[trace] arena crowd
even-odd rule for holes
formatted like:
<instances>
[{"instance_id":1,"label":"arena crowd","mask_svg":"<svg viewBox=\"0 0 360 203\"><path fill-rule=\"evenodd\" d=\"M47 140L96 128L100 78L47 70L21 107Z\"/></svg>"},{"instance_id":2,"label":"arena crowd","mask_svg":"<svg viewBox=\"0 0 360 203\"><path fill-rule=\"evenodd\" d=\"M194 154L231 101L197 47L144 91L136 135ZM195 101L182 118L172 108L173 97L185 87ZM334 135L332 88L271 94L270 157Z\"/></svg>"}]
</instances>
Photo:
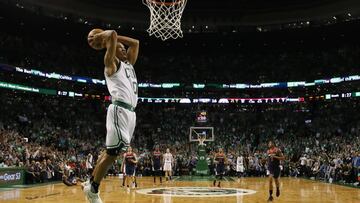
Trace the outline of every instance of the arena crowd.
<instances>
[{"instance_id":1,"label":"arena crowd","mask_svg":"<svg viewBox=\"0 0 360 203\"><path fill-rule=\"evenodd\" d=\"M282 176L304 177L334 182L358 184L358 175L360 167L360 119L358 110L359 100L349 100L322 101L300 104L237 105L233 104L217 105L157 104L140 104L137 109L138 118L136 132L133 139L132 145L139 157L139 163L137 167L137 173L144 176L151 175L151 154L155 146L159 146L162 151L169 147L175 158L176 162L174 169L176 175L192 175L197 161L196 151L197 147L197 142L189 142L189 127L203 125L215 127L215 142L207 142L208 164L211 172L214 166L212 159L217 149L222 146L228 157L227 176L235 176L236 157L240 155L245 157L246 176L266 176L266 152L268 139L275 140L276 144L285 154L286 160L282 162ZM80 100L42 95L36 95L6 91L1 91L1 97L6 99L1 101L0 130L0 137L2 141L0 147L0 167L26 167L27 183L43 182L62 179L64 175L85 178L90 169L88 160L89 155L94 158L90 165L94 165L99 152L104 148L105 130L105 112L107 103L97 100ZM195 115L200 109L208 112L208 123L200 124L195 121ZM110 170L111 174L119 174L121 160L118 160Z\"/></svg>"},{"instance_id":2,"label":"arena crowd","mask_svg":"<svg viewBox=\"0 0 360 203\"><path fill-rule=\"evenodd\" d=\"M252 105L230 104L150 104L140 103L137 108L137 125L132 145L139 158L137 169L139 175L151 175L151 153L157 145L163 153L169 147L176 160L174 170L176 175L192 175L197 161L197 142L189 142L189 127L199 125L195 120L195 113L203 109L209 113L208 122L201 125L212 126L215 130L215 142L206 142L209 170L213 172L214 164L212 159L217 149L223 147L228 157L227 176L235 176L235 158L240 155L245 157L245 176L266 176L266 152L268 140L273 140L283 152L286 158L282 163L282 176L303 177L332 182L338 182L358 185L360 172L360 100L348 98L328 101L324 100L310 101L299 104L268 104ZM156 47L150 46L151 42L141 42L139 59L135 67L139 81L157 83L165 82L196 83L247 83L280 82L305 80L310 81L317 79L359 74L358 69L360 50L359 44L348 41L333 40L319 42L313 39L306 40L289 38L292 44L287 44L286 40L270 44L264 41L256 45L244 48L242 42L234 43L238 36L226 37L216 43L211 40L189 42L181 52L171 47ZM77 99L28 93L0 88L0 168L15 167L26 168L26 183L37 183L58 180L62 180L70 185L78 178L83 179L92 170L100 151L104 149L105 133L105 121L107 102L96 99ZM92 51L85 41L72 40L60 35L65 33L57 33L56 37L43 28L37 36L28 36L24 32L10 33L6 31L0 31L0 63L69 75L103 78L103 53ZM330 85L325 88L315 87L279 90L271 89L250 92L228 91L201 91L177 90L141 91L140 96L202 97L212 94L218 96L291 96L295 91L307 96L320 94L359 91L358 82L351 85ZM46 88L70 90L95 91L107 94L105 86L100 88L71 82L27 76L0 71L0 81L16 83ZM118 174L120 170L121 157L110 170L110 174ZM16 24L10 21L13 28L8 30L20 30L32 24Z\"/></svg>"}]
</instances>

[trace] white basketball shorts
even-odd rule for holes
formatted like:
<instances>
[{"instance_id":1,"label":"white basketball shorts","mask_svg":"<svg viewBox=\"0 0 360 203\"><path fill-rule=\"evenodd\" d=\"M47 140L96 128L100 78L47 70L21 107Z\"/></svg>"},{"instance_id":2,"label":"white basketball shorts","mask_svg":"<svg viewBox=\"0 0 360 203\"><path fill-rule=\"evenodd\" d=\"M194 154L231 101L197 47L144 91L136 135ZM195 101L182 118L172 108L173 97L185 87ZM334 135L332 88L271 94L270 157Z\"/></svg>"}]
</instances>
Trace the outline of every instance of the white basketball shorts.
<instances>
[{"instance_id":1,"label":"white basketball shorts","mask_svg":"<svg viewBox=\"0 0 360 203\"><path fill-rule=\"evenodd\" d=\"M172 165L170 161L170 163L166 162L165 163L163 169L165 171L172 171Z\"/></svg>"},{"instance_id":2,"label":"white basketball shorts","mask_svg":"<svg viewBox=\"0 0 360 203\"><path fill-rule=\"evenodd\" d=\"M106 140L106 147L109 149L117 148L121 146L121 142L122 143L126 145L129 145L132 139L136 123L136 113L134 112L119 106L112 104L110 104L107 111L106 126L107 131Z\"/></svg>"},{"instance_id":3,"label":"white basketball shorts","mask_svg":"<svg viewBox=\"0 0 360 203\"><path fill-rule=\"evenodd\" d=\"M237 165L236 170L238 172L239 172L243 173L245 168L244 167L243 165Z\"/></svg>"}]
</instances>

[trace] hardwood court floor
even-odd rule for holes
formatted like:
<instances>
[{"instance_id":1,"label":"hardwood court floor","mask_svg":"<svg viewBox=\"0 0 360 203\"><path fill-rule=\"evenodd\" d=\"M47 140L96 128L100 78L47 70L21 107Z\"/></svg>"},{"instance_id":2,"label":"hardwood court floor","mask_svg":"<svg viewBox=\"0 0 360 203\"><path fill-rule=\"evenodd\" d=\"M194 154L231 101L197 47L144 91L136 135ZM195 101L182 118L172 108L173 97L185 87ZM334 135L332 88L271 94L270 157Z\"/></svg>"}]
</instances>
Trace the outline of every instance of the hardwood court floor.
<instances>
[{"instance_id":1,"label":"hardwood court floor","mask_svg":"<svg viewBox=\"0 0 360 203\"><path fill-rule=\"evenodd\" d=\"M265 203L268 196L268 184L265 178L245 178L239 183L236 181L225 181L221 184L223 188L238 188L256 190L255 194L227 197L183 197L161 196L154 196L141 194L134 190L128 191L120 186L120 179L113 177L105 180L100 187L101 195L104 203L113 203L117 202L124 203L190 203L194 202L199 203ZM280 203L360 203L360 189L336 185L301 179L286 178L282 178L281 181L282 194L279 198L275 198L274 202ZM12 202L23 203L35 202L42 203L52 202L71 203L83 203L87 202L83 194L80 186L68 187L60 183L43 186L19 189L14 189L5 191L0 189L0 203ZM212 183L209 181L185 181L175 180L175 181L154 187L211 187ZM138 178L139 189L150 188L154 188L151 177Z\"/></svg>"}]
</instances>

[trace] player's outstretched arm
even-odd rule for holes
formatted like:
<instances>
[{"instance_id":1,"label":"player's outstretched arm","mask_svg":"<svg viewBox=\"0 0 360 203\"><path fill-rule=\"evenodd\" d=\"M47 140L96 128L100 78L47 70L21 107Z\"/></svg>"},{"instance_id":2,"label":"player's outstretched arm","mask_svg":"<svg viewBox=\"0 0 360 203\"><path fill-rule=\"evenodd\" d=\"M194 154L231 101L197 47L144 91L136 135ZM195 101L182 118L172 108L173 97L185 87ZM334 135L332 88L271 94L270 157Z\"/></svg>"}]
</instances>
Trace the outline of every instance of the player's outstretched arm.
<instances>
[{"instance_id":1,"label":"player's outstretched arm","mask_svg":"<svg viewBox=\"0 0 360 203\"><path fill-rule=\"evenodd\" d=\"M279 156L279 160L285 160L285 157L283 153L281 152Z\"/></svg>"},{"instance_id":2,"label":"player's outstretched arm","mask_svg":"<svg viewBox=\"0 0 360 203\"><path fill-rule=\"evenodd\" d=\"M133 163L135 164L138 163L138 158L136 154L134 152L134 159Z\"/></svg>"},{"instance_id":3,"label":"player's outstretched arm","mask_svg":"<svg viewBox=\"0 0 360 203\"><path fill-rule=\"evenodd\" d=\"M279 160L285 160L285 157L282 152L281 153L280 151L278 156L274 155L272 157Z\"/></svg>"},{"instance_id":4,"label":"player's outstretched arm","mask_svg":"<svg viewBox=\"0 0 360 203\"><path fill-rule=\"evenodd\" d=\"M134 65L136 62L138 57L139 49L139 40L124 36L117 35L117 41L127 46L128 46L127 53L127 58L130 64Z\"/></svg>"},{"instance_id":5,"label":"player's outstretched arm","mask_svg":"<svg viewBox=\"0 0 360 203\"><path fill-rule=\"evenodd\" d=\"M116 64L115 60L116 50L117 39L117 35L116 31L112 30L107 30L101 33L100 33L104 38L105 43L106 51L104 59L105 69L105 73L109 76L113 75L116 71Z\"/></svg>"},{"instance_id":6,"label":"player's outstretched arm","mask_svg":"<svg viewBox=\"0 0 360 203\"><path fill-rule=\"evenodd\" d=\"M216 154L213 158L213 163L216 165L218 163L217 159L217 155Z\"/></svg>"}]
</instances>

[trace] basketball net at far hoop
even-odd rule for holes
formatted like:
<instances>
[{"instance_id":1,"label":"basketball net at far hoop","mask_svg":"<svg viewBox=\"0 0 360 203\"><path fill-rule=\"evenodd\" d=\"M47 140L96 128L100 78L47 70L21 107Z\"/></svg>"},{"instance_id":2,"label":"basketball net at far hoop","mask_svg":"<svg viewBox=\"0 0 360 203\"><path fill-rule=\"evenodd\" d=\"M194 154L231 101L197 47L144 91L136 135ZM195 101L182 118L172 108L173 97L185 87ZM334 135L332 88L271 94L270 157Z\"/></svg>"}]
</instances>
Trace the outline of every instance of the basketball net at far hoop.
<instances>
[{"instance_id":1,"label":"basketball net at far hoop","mask_svg":"<svg viewBox=\"0 0 360 203\"><path fill-rule=\"evenodd\" d=\"M214 140L214 128L212 127L190 127L189 141L192 142L199 142L200 145L204 144L205 140L207 142L213 142Z\"/></svg>"},{"instance_id":2,"label":"basketball net at far hoop","mask_svg":"<svg viewBox=\"0 0 360 203\"><path fill-rule=\"evenodd\" d=\"M175 39L183 37L183 33L181 29L181 19L187 0L142 0L144 5L148 7L150 11L150 25L147 31L151 37L152 35L163 40L164 41L171 38Z\"/></svg>"},{"instance_id":3,"label":"basketball net at far hoop","mask_svg":"<svg viewBox=\"0 0 360 203\"><path fill-rule=\"evenodd\" d=\"M199 146L200 145L206 145L204 143L206 139L206 136L204 136L198 135Z\"/></svg>"}]
</instances>

